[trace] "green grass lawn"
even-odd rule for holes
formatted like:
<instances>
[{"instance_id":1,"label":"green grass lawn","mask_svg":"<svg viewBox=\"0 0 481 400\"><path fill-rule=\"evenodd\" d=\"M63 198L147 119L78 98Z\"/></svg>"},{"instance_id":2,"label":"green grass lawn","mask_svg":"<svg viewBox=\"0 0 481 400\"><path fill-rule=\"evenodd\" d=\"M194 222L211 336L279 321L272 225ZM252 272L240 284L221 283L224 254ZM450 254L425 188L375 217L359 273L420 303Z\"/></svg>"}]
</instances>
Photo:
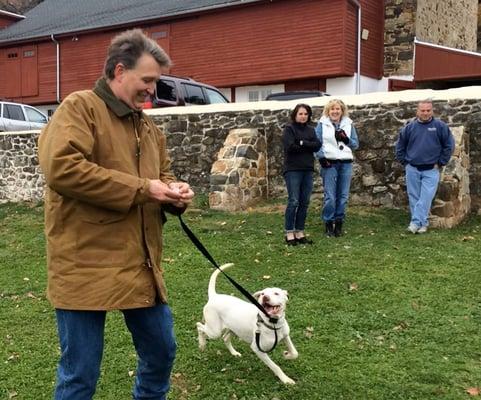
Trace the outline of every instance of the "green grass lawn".
<instances>
[{"instance_id":1,"label":"green grass lawn","mask_svg":"<svg viewBox=\"0 0 481 400\"><path fill-rule=\"evenodd\" d=\"M221 340L209 342L205 353L198 352L195 323L201 319L211 267L181 231L177 220L171 216L165 228L164 264L171 306L174 312L178 349L170 399L268 400L411 399L469 399L467 389L481 387L481 217L474 216L466 223L452 230L432 230L424 235L406 234L408 215L403 211L351 207L346 225L346 235L339 239L323 237L323 226L318 219L319 206L313 205L307 226L315 245L289 248L284 245L282 232L283 216L280 207L268 206L246 213L229 214L198 209L189 211L184 218L219 263L234 262L229 274L251 292L267 286L278 286L289 291L290 299L287 314L293 340L299 352L299 359L291 361L282 359L282 348L277 348L271 356L297 384L285 387L243 342L234 341L235 346L244 356L233 358L224 347ZM51 399L59 353L53 310L45 298L46 274L42 206L2 205L0 209L0 399ZM129 399L136 362L132 345L120 313L112 311L107 318L105 354L96 399ZM226 280L219 276L217 291L239 295Z\"/></svg>"}]
</instances>

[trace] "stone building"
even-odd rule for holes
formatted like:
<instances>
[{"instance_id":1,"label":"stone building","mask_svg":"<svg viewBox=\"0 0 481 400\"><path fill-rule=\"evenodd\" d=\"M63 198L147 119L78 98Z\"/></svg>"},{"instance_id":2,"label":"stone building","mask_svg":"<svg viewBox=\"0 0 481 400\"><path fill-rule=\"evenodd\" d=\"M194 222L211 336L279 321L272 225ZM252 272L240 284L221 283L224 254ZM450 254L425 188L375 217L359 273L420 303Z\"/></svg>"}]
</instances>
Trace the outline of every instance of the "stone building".
<instances>
[{"instance_id":1,"label":"stone building","mask_svg":"<svg viewBox=\"0 0 481 400\"><path fill-rule=\"evenodd\" d=\"M471 85L481 79L481 54L477 53L481 48L481 7L478 0L450 0L446 1L426 0L385 0L384 76L391 79L391 89L421 88L438 89ZM425 53L426 47L430 50L429 54Z\"/></svg>"}]
</instances>

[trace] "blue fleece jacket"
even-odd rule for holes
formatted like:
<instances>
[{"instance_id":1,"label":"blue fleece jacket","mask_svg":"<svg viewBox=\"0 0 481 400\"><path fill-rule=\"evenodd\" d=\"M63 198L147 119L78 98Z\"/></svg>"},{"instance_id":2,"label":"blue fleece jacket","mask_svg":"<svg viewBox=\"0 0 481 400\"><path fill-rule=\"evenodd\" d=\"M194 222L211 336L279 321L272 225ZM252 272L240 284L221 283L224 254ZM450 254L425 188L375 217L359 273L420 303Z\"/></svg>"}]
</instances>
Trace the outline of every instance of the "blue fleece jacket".
<instances>
[{"instance_id":1,"label":"blue fleece jacket","mask_svg":"<svg viewBox=\"0 0 481 400\"><path fill-rule=\"evenodd\" d=\"M447 124L440 120L433 118L427 122L422 122L417 119L410 122L401 129L398 140L396 144L396 157L403 165L408 164L415 166L433 166L437 164L442 167L448 163L454 150L454 139L450 130Z\"/></svg>"}]
</instances>

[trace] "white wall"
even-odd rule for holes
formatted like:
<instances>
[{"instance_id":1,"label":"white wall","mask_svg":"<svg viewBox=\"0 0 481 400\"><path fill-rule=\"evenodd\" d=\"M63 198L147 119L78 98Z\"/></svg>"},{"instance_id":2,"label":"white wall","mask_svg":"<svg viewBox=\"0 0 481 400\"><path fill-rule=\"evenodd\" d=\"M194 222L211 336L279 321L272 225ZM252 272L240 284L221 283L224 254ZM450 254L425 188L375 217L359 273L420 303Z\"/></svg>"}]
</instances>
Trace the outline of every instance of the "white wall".
<instances>
[{"instance_id":1,"label":"white wall","mask_svg":"<svg viewBox=\"0 0 481 400\"><path fill-rule=\"evenodd\" d=\"M356 74L351 77L345 77L329 79L326 80L326 92L330 94L331 96L356 94L356 84L357 86L356 78ZM380 79L380 80L367 77L361 75L360 84L360 94L366 93L377 92L383 92L388 90L387 79Z\"/></svg>"},{"instance_id":2,"label":"white wall","mask_svg":"<svg viewBox=\"0 0 481 400\"><path fill-rule=\"evenodd\" d=\"M267 94L273 93L284 92L284 84L278 84L276 85L250 86L237 87L235 90L235 96L236 102L246 102L253 101L249 99L249 92L258 93L258 101L264 100Z\"/></svg>"}]
</instances>

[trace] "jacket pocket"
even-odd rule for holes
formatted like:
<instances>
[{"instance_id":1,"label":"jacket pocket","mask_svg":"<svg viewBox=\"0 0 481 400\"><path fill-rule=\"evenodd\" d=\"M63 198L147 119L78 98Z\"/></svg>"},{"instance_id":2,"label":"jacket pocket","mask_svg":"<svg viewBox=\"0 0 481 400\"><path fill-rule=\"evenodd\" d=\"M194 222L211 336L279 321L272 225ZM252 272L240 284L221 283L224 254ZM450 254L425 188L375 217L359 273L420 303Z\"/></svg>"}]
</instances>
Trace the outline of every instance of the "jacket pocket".
<instances>
[{"instance_id":1,"label":"jacket pocket","mask_svg":"<svg viewBox=\"0 0 481 400\"><path fill-rule=\"evenodd\" d=\"M79 208L80 214L80 219L84 222L103 225L104 224L109 224L121 221L127 217L128 213L97 207L84 204Z\"/></svg>"},{"instance_id":2,"label":"jacket pocket","mask_svg":"<svg viewBox=\"0 0 481 400\"><path fill-rule=\"evenodd\" d=\"M141 250L138 249L140 237L135 221L128 217L129 214L95 207L82 204L81 209L78 214L79 221L77 223L75 243L76 254L75 255L77 265L95 267L124 267L135 264L140 265L142 261Z\"/></svg>"}]
</instances>

